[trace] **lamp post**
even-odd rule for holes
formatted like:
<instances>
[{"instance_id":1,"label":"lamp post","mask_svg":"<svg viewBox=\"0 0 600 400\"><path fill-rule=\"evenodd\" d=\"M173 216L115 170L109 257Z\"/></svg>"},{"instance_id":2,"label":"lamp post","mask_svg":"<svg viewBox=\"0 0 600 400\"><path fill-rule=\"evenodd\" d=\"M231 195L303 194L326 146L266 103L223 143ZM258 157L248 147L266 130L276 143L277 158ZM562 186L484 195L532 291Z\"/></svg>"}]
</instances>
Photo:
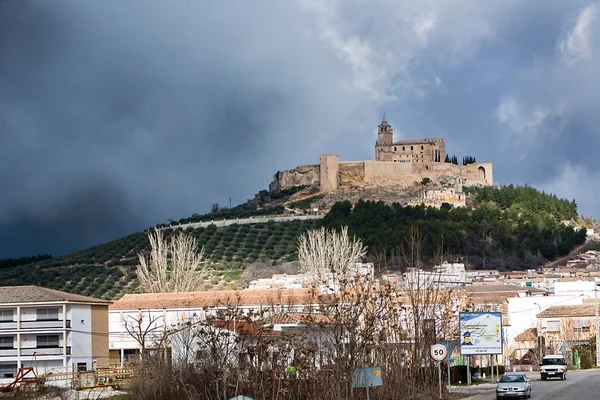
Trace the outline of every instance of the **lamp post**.
<instances>
[{"instance_id":1,"label":"lamp post","mask_svg":"<svg viewBox=\"0 0 600 400\"><path fill-rule=\"evenodd\" d=\"M540 321L537 334L538 338L538 344L541 357L542 358L544 357L544 353L542 344L542 340L541 331L542 331L541 327L541 323ZM539 313L541 314L542 312L541 307L537 302L532 304L536 305L539 309ZM537 321L538 319L536 315L536 317L536 326L538 325Z\"/></svg>"}]
</instances>

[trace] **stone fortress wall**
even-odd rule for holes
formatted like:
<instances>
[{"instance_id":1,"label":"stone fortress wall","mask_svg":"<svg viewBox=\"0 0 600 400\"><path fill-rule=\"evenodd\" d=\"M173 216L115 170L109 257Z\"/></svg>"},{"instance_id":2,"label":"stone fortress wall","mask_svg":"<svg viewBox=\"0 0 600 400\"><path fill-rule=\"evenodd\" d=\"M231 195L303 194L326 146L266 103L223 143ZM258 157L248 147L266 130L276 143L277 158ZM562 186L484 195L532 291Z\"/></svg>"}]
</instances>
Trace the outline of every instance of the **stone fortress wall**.
<instances>
[{"instance_id":1,"label":"stone fortress wall","mask_svg":"<svg viewBox=\"0 0 600 400\"><path fill-rule=\"evenodd\" d=\"M391 188L406 189L420 185L424 178L429 178L431 183L422 192L418 201L427 200L437 204L444 201L459 205L464 205L463 186L493 186L493 171L491 163L475 163L467 165L457 165L445 162L445 141L441 139L433 139L393 142L393 132L391 126L384 120L378 128L378 140L375 147L376 159L354 162L340 162L338 155L321 155L319 164L303 166L290 170L279 172L275 175L270 190L277 190L306 185L316 187L323 193L374 188Z\"/></svg>"}]
</instances>

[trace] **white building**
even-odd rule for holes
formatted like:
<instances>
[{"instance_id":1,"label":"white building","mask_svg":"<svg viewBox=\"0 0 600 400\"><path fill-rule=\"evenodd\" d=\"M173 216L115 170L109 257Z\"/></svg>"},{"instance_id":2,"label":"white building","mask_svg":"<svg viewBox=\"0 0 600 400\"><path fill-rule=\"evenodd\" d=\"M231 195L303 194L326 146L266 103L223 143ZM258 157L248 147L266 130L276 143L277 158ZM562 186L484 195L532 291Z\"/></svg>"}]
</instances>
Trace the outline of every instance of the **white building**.
<instances>
[{"instance_id":1,"label":"white building","mask_svg":"<svg viewBox=\"0 0 600 400\"><path fill-rule=\"evenodd\" d=\"M443 263L431 270L426 270L415 268L408 268L402 279L399 283L399 288L427 288L441 286L460 286L472 283L472 279L467 276L464 263Z\"/></svg>"},{"instance_id":2,"label":"white building","mask_svg":"<svg viewBox=\"0 0 600 400\"><path fill-rule=\"evenodd\" d=\"M554 291L555 296L579 296L585 298L594 298L594 288L595 284L593 279L591 280L563 281L558 281L553 284Z\"/></svg>"},{"instance_id":3,"label":"white building","mask_svg":"<svg viewBox=\"0 0 600 400\"><path fill-rule=\"evenodd\" d=\"M110 364L118 364L136 361L143 345L145 349L156 348L159 343L168 347L172 344L169 339L165 339L168 333L191 321L204 322L207 317L215 314L218 310L235 309L241 317L253 312L262 312L264 316L281 312L299 313L305 312L312 302L313 298L309 289L290 289L286 290L269 289L261 290L202 291L198 292L146 294L127 294L111 305L109 312L110 350ZM238 327L230 326L233 332L242 327L242 321L238 321ZM173 356L177 355L178 349L172 349ZM146 334L142 341L139 332Z\"/></svg>"},{"instance_id":4,"label":"white building","mask_svg":"<svg viewBox=\"0 0 600 400\"><path fill-rule=\"evenodd\" d=\"M65 372L77 370L90 370L97 366L108 366L108 306L112 302L35 286L0 286L0 384L11 383L16 376L19 368L32 367L40 375L55 372Z\"/></svg>"}]
</instances>

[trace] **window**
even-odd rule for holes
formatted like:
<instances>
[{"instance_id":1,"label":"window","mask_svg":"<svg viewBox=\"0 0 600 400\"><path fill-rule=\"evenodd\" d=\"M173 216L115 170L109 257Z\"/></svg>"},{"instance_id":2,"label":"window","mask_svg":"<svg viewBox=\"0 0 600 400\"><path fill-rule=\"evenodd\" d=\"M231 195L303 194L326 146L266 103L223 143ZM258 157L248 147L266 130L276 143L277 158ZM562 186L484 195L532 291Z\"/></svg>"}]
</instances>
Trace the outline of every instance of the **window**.
<instances>
[{"instance_id":1,"label":"window","mask_svg":"<svg viewBox=\"0 0 600 400\"><path fill-rule=\"evenodd\" d=\"M580 319L575 319L574 322L574 330L579 331L586 331L590 329L590 320L587 318L582 318Z\"/></svg>"},{"instance_id":2,"label":"window","mask_svg":"<svg viewBox=\"0 0 600 400\"><path fill-rule=\"evenodd\" d=\"M554 321L548 321L547 324L547 332L560 332L560 321L558 320Z\"/></svg>"},{"instance_id":3,"label":"window","mask_svg":"<svg viewBox=\"0 0 600 400\"><path fill-rule=\"evenodd\" d=\"M13 349L14 347L14 340L12 336L7 336L5 337L0 337L0 349Z\"/></svg>"},{"instance_id":4,"label":"window","mask_svg":"<svg viewBox=\"0 0 600 400\"><path fill-rule=\"evenodd\" d=\"M37 336L37 348L55 348L59 347L59 335L46 335L42 336Z\"/></svg>"},{"instance_id":5,"label":"window","mask_svg":"<svg viewBox=\"0 0 600 400\"><path fill-rule=\"evenodd\" d=\"M81 363L77 363L77 371L87 371L87 364L84 362L79 362Z\"/></svg>"},{"instance_id":6,"label":"window","mask_svg":"<svg viewBox=\"0 0 600 400\"><path fill-rule=\"evenodd\" d=\"M422 144L421 146L421 150L424 150L424 146Z\"/></svg>"},{"instance_id":7,"label":"window","mask_svg":"<svg viewBox=\"0 0 600 400\"><path fill-rule=\"evenodd\" d=\"M395 151L397 151L397 147L395 145L394 150Z\"/></svg>"},{"instance_id":8,"label":"window","mask_svg":"<svg viewBox=\"0 0 600 400\"><path fill-rule=\"evenodd\" d=\"M410 146L411 151L415 150L414 149L413 146Z\"/></svg>"},{"instance_id":9,"label":"window","mask_svg":"<svg viewBox=\"0 0 600 400\"><path fill-rule=\"evenodd\" d=\"M406 150L404 145L402 148L403 152L404 151Z\"/></svg>"},{"instance_id":10,"label":"window","mask_svg":"<svg viewBox=\"0 0 600 400\"><path fill-rule=\"evenodd\" d=\"M16 363L12 364L7 364L4 363L0 364L0 378L13 378L16 376L17 370L17 365Z\"/></svg>"},{"instance_id":11,"label":"window","mask_svg":"<svg viewBox=\"0 0 600 400\"><path fill-rule=\"evenodd\" d=\"M11 309L0 309L0 322L12 322L13 320L13 310Z\"/></svg>"},{"instance_id":12,"label":"window","mask_svg":"<svg viewBox=\"0 0 600 400\"><path fill-rule=\"evenodd\" d=\"M58 308L45 308L41 309L37 309L37 321L57 321L58 319Z\"/></svg>"}]
</instances>

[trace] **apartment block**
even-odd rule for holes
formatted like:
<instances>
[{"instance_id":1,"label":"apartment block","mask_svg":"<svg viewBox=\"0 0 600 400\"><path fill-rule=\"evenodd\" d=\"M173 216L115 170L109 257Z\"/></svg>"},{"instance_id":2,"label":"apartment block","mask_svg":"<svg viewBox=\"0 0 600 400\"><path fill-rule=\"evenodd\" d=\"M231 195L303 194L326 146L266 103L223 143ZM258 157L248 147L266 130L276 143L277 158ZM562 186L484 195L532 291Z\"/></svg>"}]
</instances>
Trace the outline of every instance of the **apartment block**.
<instances>
[{"instance_id":1,"label":"apartment block","mask_svg":"<svg viewBox=\"0 0 600 400\"><path fill-rule=\"evenodd\" d=\"M32 367L39 375L78 370L90 370L96 367L107 366L109 360L108 307L112 302L35 286L0 286L0 384L11 383L19 368Z\"/></svg>"}]
</instances>

